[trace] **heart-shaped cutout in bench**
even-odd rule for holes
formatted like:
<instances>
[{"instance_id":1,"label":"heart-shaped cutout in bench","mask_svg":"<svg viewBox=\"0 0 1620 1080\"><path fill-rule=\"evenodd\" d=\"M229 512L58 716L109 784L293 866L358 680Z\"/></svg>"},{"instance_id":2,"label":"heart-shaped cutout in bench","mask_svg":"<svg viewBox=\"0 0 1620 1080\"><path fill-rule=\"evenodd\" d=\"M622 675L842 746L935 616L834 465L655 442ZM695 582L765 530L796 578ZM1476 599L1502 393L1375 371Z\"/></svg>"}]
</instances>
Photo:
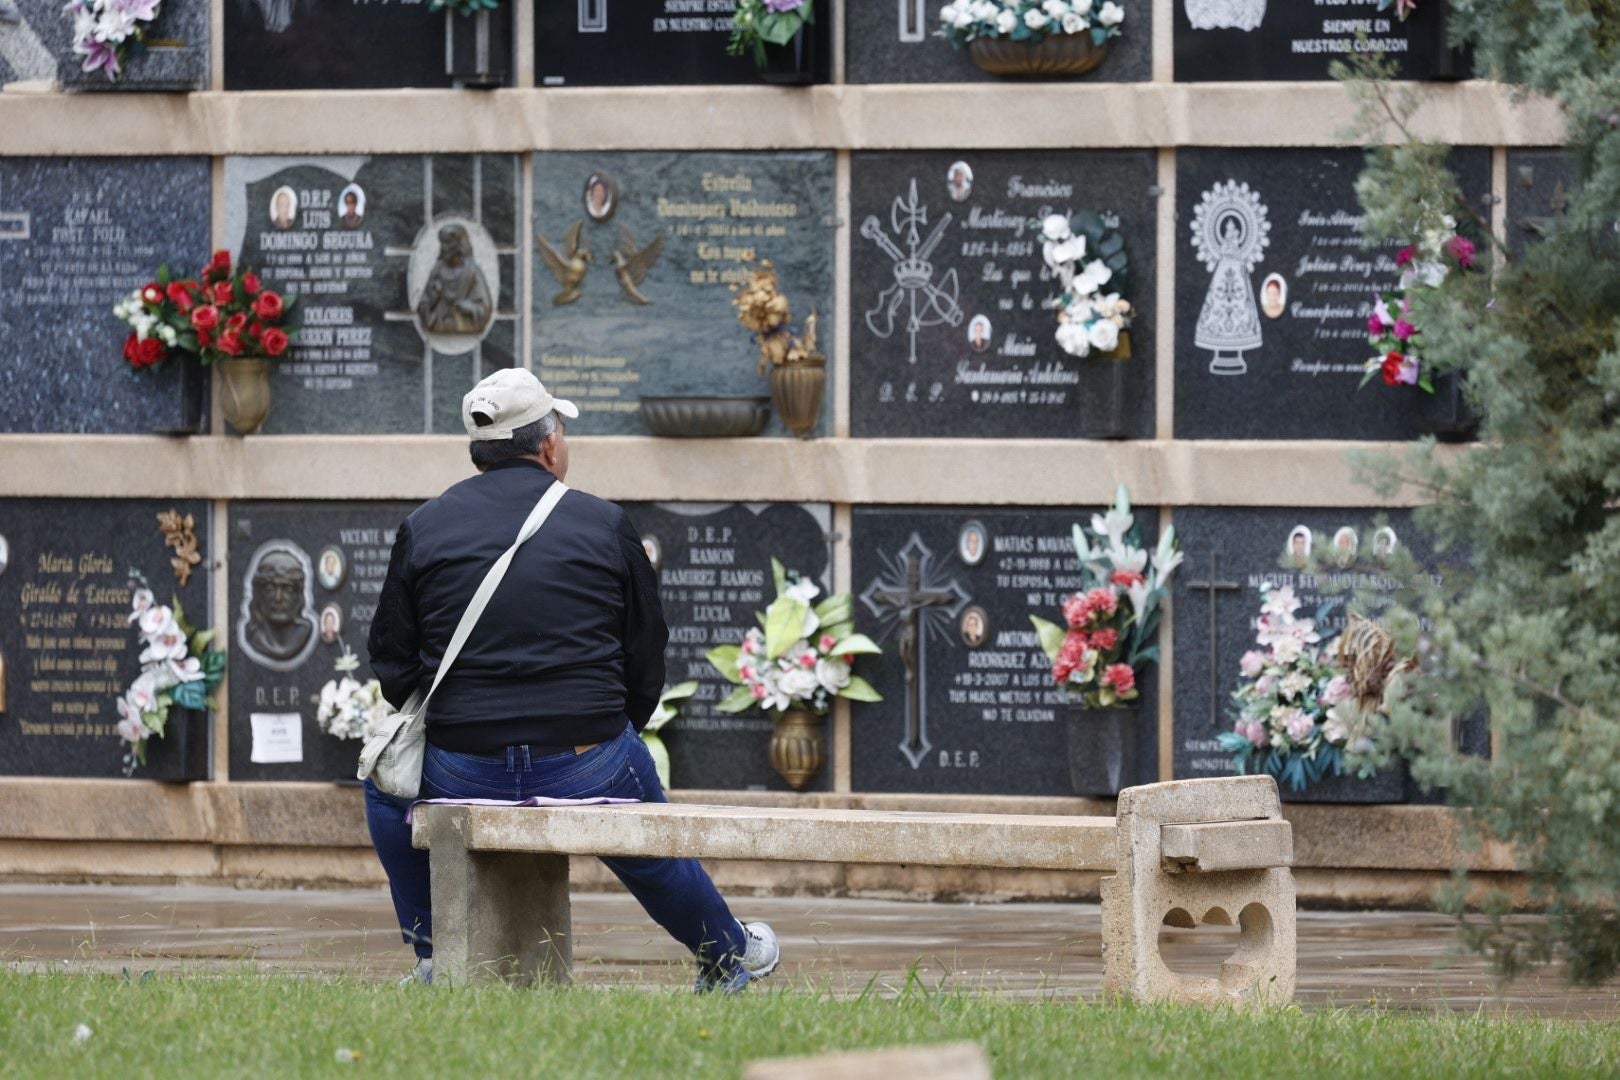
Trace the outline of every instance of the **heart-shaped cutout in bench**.
<instances>
[{"instance_id":1,"label":"heart-shaped cutout in bench","mask_svg":"<svg viewBox=\"0 0 1620 1080\"><path fill-rule=\"evenodd\" d=\"M1202 911L1184 906L1172 907L1165 915L1158 935L1159 959L1190 995L1204 998L1241 994L1253 987L1276 947L1273 918L1265 905L1254 901L1243 908L1235 919L1223 906L1212 906Z\"/></svg>"}]
</instances>

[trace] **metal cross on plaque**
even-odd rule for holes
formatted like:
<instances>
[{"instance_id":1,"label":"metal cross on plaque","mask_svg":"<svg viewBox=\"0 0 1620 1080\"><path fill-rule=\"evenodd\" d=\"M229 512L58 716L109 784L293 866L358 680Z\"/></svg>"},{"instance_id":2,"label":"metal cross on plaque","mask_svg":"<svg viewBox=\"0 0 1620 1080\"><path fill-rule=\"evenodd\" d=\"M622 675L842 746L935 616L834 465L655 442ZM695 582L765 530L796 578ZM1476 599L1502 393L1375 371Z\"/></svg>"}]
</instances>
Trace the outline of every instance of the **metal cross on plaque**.
<instances>
[{"instance_id":1,"label":"metal cross on plaque","mask_svg":"<svg viewBox=\"0 0 1620 1080\"><path fill-rule=\"evenodd\" d=\"M579 33L606 32L608 28L607 19L607 0L578 0L578 9L577 28Z\"/></svg>"},{"instance_id":2,"label":"metal cross on plaque","mask_svg":"<svg viewBox=\"0 0 1620 1080\"><path fill-rule=\"evenodd\" d=\"M1188 582L1188 589L1207 593L1209 609L1210 682L1209 689L1210 722L1212 728L1220 727L1218 623L1217 612L1219 592L1241 591L1242 586L1239 582L1221 581L1218 574L1218 554L1212 551L1209 557L1209 571L1207 580Z\"/></svg>"},{"instance_id":3,"label":"metal cross on plaque","mask_svg":"<svg viewBox=\"0 0 1620 1080\"><path fill-rule=\"evenodd\" d=\"M881 556L888 571L872 581L861 595L861 601L883 622L883 636L897 629L900 655L905 668L905 731L899 748L916 770L931 749L927 731L926 676L926 636L932 632L948 639L946 627L972 599L956 580L944 577L933 553L914 532L896 557Z\"/></svg>"}]
</instances>

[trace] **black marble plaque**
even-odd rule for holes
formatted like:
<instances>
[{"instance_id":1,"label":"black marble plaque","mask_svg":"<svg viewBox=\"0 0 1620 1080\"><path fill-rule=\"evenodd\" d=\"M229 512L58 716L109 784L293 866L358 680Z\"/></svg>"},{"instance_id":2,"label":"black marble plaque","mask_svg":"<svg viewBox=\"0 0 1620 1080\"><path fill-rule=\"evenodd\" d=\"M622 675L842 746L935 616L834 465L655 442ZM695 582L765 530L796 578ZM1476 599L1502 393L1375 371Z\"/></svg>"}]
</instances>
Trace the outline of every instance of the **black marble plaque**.
<instances>
[{"instance_id":1,"label":"black marble plaque","mask_svg":"<svg viewBox=\"0 0 1620 1080\"><path fill-rule=\"evenodd\" d=\"M761 82L751 55L732 57L726 52L736 0L548 0L535 6L536 86L561 86L684 84L744 84ZM815 0L815 21L811 28L814 82L827 82L830 77L833 0Z\"/></svg>"},{"instance_id":2,"label":"black marble plaque","mask_svg":"<svg viewBox=\"0 0 1620 1080\"><path fill-rule=\"evenodd\" d=\"M851 786L857 791L1063 796L1074 794L1069 775L1067 722L1083 710L1051 684L1051 663L1040 649L1029 615L1060 621L1062 601L1083 583L1072 545L1071 527L1090 520L1093 509L1032 509L861 507L853 511L852 568L858 626L886 649L883 657L862 657L857 669L885 698L879 703L853 706ZM1120 777L1125 786L1157 778L1157 668L1150 664L1139 676L1137 775ZM907 593L915 597L917 689L915 700L908 698L901 642L906 617L892 598ZM1136 509L1146 544L1156 543L1154 510Z\"/></svg>"},{"instance_id":3,"label":"black marble plaque","mask_svg":"<svg viewBox=\"0 0 1620 1080\"><path fill-rule=\"evenodd\" d=\"M0 341L0 432L142 433L181 427L185 406L180 360L137 373L121 358L129 328L114 316L111 308L154 277L164 262L190 276L209 259L210 167L206 158L21 158L0 158Z\"/></svg>"},{"instance_id":4,"label":"black marble plaque","mask_svg":"<svg viewBox=\"0 0 1620 1080\"><path fill-rule=\"evenodd\" d=\"M1392 10L1379 12L1377 0L1175 0L1174 45L1175 80L1183 81L1331 80L1330 65L1370 51L1395 61L1398 79L1460 79L1472 74L1467 56L1449 47L1446 40L1447 0L1422 0L1414 14L1402 22Z\"/></svg>"},{"instance_id":5,"label":"black marble plaque","mask_svg":"<svg viewBox=\"0 0 1620 1080\"><path fill-rule=\"evenodd\" d=\"M1404 440L1435 431L1444 419L1446 400L1410 387L1387 388L1379 378L1359 390L1370 355L1367 322L1378 292L1396 286L1400 275L1394 259L1403 242L1367 249L1358 229L1362 216L1353 188L1365 160L1361 151L1188 149L1178 153L1175 433L1178 438ZM1466 196L1478 207L1489 206L1490 152L1467 148L1453 154L1452 167Z\"/></svg>"},{"instance_id":6,"label":"black marble plaque","mask_svg":"<svg viewBox=\"0 0 1620 1080\"><path fill-rule=\"evenodd\" d=\"M1508 149L1506 228L1509 247L1515 256L1521 255L1528 245L1545 238L1555 222L1566 213L1580 181L1575 165L1561 149Z\"/></svg>"},{"instance_id":7,"label":"black marble plaque","mask_svg":"<svg viewBox=\"0 0 1620 1080\"><path fill-rule=\"evenodd\" d=\"M1154 211L1155 155L1136 151L962 152L856 153L852 168L851 426L856 437L953 435L970 438L1123 436L1148 437L1153 434L1156 231ZM1049 214L1070 214L1095 210L1124 236L1130 261L1128 296L1138 312L1130 332L1132 357L1125 361L1071 357L1056 344L1057 314L1045 305L1062 290L1044 266L1039 221Z\"/></svg>"},{"instance_id":8,"label":"black marble plaque","mask_svg":"<svg viewBox=\"0 0 1620 1080\"><path fill-rule=\"evenodd\" d=\"M520 159L502 155L229 158L226 163L227 236L242 262L258 268L267 287L302 297L297 343L271 373L272 407L263 432L461 433L460 398L478 379L516 362L521 334Z\"/></svg>"},{"instance_id":9,"label":"black marble plaque","mask_svg":"<svg viewBox=\"0 0 1620 1080\"><path fill-rule=\"evenodd\" d=\"M1194 508L1177 509L1174 522L1187 558L1173 583L1174 655L1174 776L1184 778L1232 775L1231 758L1216 741L1219 733L1231 730L1237 714L1231 696L1241 682L1239 664L1243 653L1255 648L1255 624L1260 612L1262 584L1293 587L1301 602L1299 617L1316 618L1318 631L1329 643L1345 626L1347 606L1368 596L1392 594L1396 583L1382 570L1390 550L1407 550L1422 566L1437 566L1433 551L1407 511L1380 512L1366 509ZM1422 798L1400 769L1364 782L1351 775L1323 782L1331 801L1401 802ZM1469 753L1488 754L1488 729L1480 717L1459 725L1458 744ZM1302 569L1297 553L1316 551L1318 570ZM1323 791L1294 792L1283 786L1286 799L1317 799Z\"/></svg>"},{"instance_id":10,"label":"black marble plaque","mask_svg":"<svg viewBox=\"0 0 1620 1080\"><path fill-rule=\"evenodd\" d=\"M660 731L671 757L671 783L674 788L789 790L787 783L770 768L768 746L775 714L754 709L738 714L721 713L715 706L734 689L704 657L715 646L738 643L775 596L771 559L820 583L824 593L830 581L830 507L825 504L631 504L625 506L659 572L660 598L671 634L666 654L667 686L695 679L700 685L697 695L677 704L680 714ZM808 790L831 789L831 734L829 721L827 762Z\"/></svg>"},{"instance_id":11,"label":"black marble plaque","mask_svg":"<svg viewBox=\"0 0 1620 1080\"><path fill-rule=\"evenodd\" d=\"M476 18L431 10L427 0L224 0L225 80L227 90L354 89L406 87L442 88L456 84L448 62L447 35L476 33ZM491 65L498 81L510 82L513 3L502 3L488 16L494 25L486 34L492 50ZM340 103L311 106L341 109Z\"/></svg>"},{"instance_id":12,"label":"black marble plaque","mask_svg":"<svg viewBox=\"0 0 1620 1080\"><path fill-rule=\"evenodd\" d=\"M826 151L741 153L612 152L536 154L534 170L533 366L551 391L581 407L578 430L587 434L646 434L637 406L642 395L761 395L770 393L751 334L738 323L729 285L749 279L750 259L772 261L792 306L793 324L801 326L812 311L819 317L819 347L833 366L834 158ZM833 386L829 377L818 430L827 431ZM645 262L641 276L615 271L621 259ZM553 266L552 255L575 270Z\"/></svg>"},{"instance_id":13,"label":"black marble plaque","mask_svg":"<svg viewBox=\"0 0 1620 1080\"><path fill-rule=\"evenodd\" d=\"M401 502L306 503L242 502L231 506L229 533L229 622L220 636L229 649L230 773L233 780L354 780L361 742L328 735L316 722L322 685L342 677L334 665L347 648L360 662L353 677L362 682L372 678L366 644L398 525L418 504ZM256 761L256 757L291 758L284 732L297 730L297 760Z\"/></svg>"},{"instance_id":14,"label":"black marble plaque","mask_svg":"<svg viewBox=\"0 0 1620 1080\"><path fill-rule=\"evenodd\" d=\"M104 500L0 499L0 656L3 680L0 708L0 775L120 777L126 744L116 735L117 701L141 672L139 633L131 624L131 568L143 574L160 603L180 602L189 620L200 629L210 625L209 576L209 506L195 500ZM171 509L193 516L201 561L182 588L169 563L173 555L158 524L158 514ZM155 763L136 772L138 779L175 778Z\"/></svg>"},{"instance_id":15,"label":"black marble plaque","mask_svg":"<svg viewBox=\"0 0 1620 1080\"><path fill-rule=\"evenodd\" d=\"M858 0L847 7L845 15L845 57L847 83L955 83L1003 80L976 67L965 48L955 49L941 31L940 11L945 0ZM1150 3L1128 4L1121 34L1109 41L1107 57L1097 69L1081 78L1085 81L1125 82L1151 79L1152 53L1152 12Z\"/></svg>"}]
</instances>

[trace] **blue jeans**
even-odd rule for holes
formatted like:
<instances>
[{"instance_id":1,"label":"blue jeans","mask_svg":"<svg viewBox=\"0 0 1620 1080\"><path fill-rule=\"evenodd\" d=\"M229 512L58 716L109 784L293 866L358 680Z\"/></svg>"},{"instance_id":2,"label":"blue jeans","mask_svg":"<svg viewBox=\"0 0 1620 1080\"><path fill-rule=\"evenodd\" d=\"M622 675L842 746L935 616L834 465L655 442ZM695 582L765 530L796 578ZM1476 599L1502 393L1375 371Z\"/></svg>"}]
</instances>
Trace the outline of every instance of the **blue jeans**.
<instances>
[{"instance_id":1,"label":"blue jeans","mask_svg":"<svg viewBox=\"0 0 1620 1080\"><path fill-rule=\"evenodd\" d=\"M431 958L432 948L429 852L412 847L410 826L404 820L411 801L396 798L383 792L368 779L364 783L366 820L373 844L388 879L392 899L404 941L411 945L419 958Z\"/></svg>"},{"instance_id":2,"label":"blue jeans","mask_svg":"<svg viewBox=\"0 0 1620 1080\"><path fill-rule=\"evenodd\" d=\"M559 798L619 797L649 802L667 802L651 757L638 735L628 726L620 736L584 752L530 757L526 747L511 747L502 758L461 754L428 745L425 758L421 794L423 798L476 798L520 800L535 796ZM658 924L695 955L705 980L734 977L746 943L742 929L699 862L691 859L603 858L603 862ZM431 955L431 911L427 853L410 848L409 827L403 823L402 805L367 784L367 815L374 843L389 878L397 914L406 940L416 945L418 955Z\"/></svg>"}]
</instances>

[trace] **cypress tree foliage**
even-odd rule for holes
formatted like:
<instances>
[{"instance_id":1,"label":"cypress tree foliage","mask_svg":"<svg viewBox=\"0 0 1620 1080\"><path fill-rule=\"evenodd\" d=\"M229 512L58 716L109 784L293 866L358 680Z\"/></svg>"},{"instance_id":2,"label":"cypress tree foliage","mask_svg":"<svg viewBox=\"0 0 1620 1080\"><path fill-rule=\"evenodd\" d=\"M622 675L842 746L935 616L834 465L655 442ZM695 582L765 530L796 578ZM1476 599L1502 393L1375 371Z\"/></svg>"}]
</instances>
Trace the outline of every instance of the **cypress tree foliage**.
<instances>
[{"instance_id":1,"label":"cypress tree foliage","mask_svg":"<svg viewBox=\"0 0 1620 1080\"><path fill-rule=\"evenodd\" d=\"M1462 450L1423 443L1406 455L1357 458L1362 474L1383 492L1417 484L1433 502L1416 516L1450 567L1443 584L1409 572L1399 607L1386 620L1422 668L1395 691L1384 746L1409 758L1420 781L1445 788L1478 842L1510 842L1546 921L1512 920L1516 898L1474 887L1477 915L1464 909L1471 882L1460 872L1439 900L1459 918L1464 940L1508 976L1550 961L1563 961L1574 983L1601 983L1620 971L1620 496L1620 36L1620 0L1450 0L1453 43L1471 47L1482 72L1557 101L1565 117L1567 150L1581 177L1564 210L1519 259L1493 242L1491 273L1452 275L1416 308L1426 358L1439 370L1464 370L1468 397L1482 419L1479 446ZM1351 85L1363 104L1361 134L1376 142L1358 186L1368 238L1409 240L1441 225L1441 218L1489 220L1477 194L1460 192L1444 166L1446 148L1412 141L1405 121L1421 103L1422 90L1394 90L1363 68ZM1488 715L1497 753L1487 762L1450 749L1456 717Z\"/></svg>"}]
</instances>

